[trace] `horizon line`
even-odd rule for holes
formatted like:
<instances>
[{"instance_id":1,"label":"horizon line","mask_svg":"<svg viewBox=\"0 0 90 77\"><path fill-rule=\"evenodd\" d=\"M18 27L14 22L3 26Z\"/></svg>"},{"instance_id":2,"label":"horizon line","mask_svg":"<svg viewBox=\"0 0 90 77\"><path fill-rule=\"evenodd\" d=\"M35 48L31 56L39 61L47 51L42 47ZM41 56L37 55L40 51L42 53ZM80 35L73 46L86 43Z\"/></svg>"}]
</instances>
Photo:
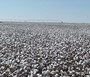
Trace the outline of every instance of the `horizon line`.
<instances>
[{"instance_id":1,"label":"horizon line","mask_svg":"<svg viewBox=\"0 0 90 77\"><path fill-rule=\"evenodd\" d=\"M33 22L49 22L54 23L52 22L57 23L79 23L88 24L86 23L90 24L90 22L69 22L56 20L0 20L0 23L3 22L1 23L6 22L28 22L26 23Z\"/></svg>"}]
</instances>

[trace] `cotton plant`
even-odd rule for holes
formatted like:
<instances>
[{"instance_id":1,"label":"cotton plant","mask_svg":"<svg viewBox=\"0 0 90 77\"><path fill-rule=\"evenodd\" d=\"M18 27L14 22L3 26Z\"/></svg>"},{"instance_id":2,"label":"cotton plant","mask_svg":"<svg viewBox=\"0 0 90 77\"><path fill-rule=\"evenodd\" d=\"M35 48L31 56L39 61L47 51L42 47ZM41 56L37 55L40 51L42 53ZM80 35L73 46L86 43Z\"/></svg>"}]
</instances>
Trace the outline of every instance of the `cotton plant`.
<instances>
[{"instance_id":1,"label":"cotton plant","mask_svg":"<svg viewBox=\"0 0 90 77\"><path fill-rule=\"evenodd\" d=\"M0 24L0 76L3 77L43 77L71 77L80 77L84 76L89 77L90 75L90 56L89 58L90 52L90 34L86 32L90 32L88 28L82 29L84 30L83 31L81 30L82 28L77 25L77 24L75 25L69 24L68 27L66 25L62 25L64 26L57 24L59 25L44 23L39 23L35 24L34 23L30 24L12 24L10 25Z\"/></svg>"}]
</instances>

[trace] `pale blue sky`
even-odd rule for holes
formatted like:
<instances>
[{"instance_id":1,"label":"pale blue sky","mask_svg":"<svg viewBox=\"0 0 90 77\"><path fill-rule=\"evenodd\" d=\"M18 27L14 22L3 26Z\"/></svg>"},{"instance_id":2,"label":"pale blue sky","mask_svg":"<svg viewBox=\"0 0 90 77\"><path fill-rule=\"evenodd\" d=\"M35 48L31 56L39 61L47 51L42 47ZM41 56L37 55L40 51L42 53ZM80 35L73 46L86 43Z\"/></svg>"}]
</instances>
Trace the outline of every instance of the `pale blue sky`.
<instances>
[{"instance_id":1,"label":"pale blue sky","mask_svg":"<svg viewBox=\"0 0 90 77\"><path fill-rule=\"evenodd\" d=\"M9 20L23 21L27 20L25 21L58 21L62 22L60 21L67 22L79 22L88 23L86 22L90 23L90 0L0 0L0 20L6 20L4 21Z\"/></svg>"}]
</instances>

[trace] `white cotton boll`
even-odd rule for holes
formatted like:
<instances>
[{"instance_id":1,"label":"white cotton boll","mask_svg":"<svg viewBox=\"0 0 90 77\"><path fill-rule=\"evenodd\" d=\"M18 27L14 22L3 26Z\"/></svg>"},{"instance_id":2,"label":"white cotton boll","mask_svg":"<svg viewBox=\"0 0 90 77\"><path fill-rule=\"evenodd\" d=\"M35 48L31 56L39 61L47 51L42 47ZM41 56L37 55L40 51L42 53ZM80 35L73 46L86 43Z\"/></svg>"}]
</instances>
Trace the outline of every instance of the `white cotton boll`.
<instances>
[{"instance_id":1,"label":"white cotton boll","mask_svg":"<svg viewBox=\"0 0 90 77\"><path fill-rule=\"evenodd\" d=\"M47 71L42 71L42 75L46 75L47 73Z\"/></svg>"},{"instance_id":2,"label":"white cotton boll","mask_svg":"<svg viewBox=\"0 0 90 77\"><path fill-rule=\"evenodd\" d=\"M51 74L55 74L55 73L54 69L52 72L51 70Z\"/></svg>"},{"instance_id":3,"label":"white cotton boll","mask_svg":"<svg viewBox=\"0 0 90 77\"><path fill-rule=\"evenodd\" d=\"M76 74L79 74L79 72L76 72Z\"/></svg>"},{"instance_id":4,"label":"white cotton boll","mask_svg":"<svg viewBox=\"0 0 90 77\"><path fill-rule=\"evenodd\" d=\"M45 71L46 75L47 74L51 72L48 70Z\"/></svg>"},{"instance_id":5,"label":"white cotton boll","mask_svg":"<svg viewBox=\"0 0 90 77\"><path fill-rule=\"evenodd\" d=\"M22 50L21 54L25 53L23 52Z\"/></svg>"},{"instance_id":6,"label":"white cotton boll","mask_svg":"<svg viewBox=\"0 0 90 77\"><path fill-rule=\"evenodd\" d=\"M23 58L21 61L22 65L24 62Z\"/></svg>"},{"instance_id":7,"label":"white cotton boll","mask_svg":"<svg viewBox=\"0 0 90 77\"><path fill-rule=\"evenodd\" d=\"M33 71L29 72L31 73L30 77L33 77Z\"/></svg>"},{"instance_id":8,"label":"white cotton boll","mask_svg":"<svg viewBox=\"0 0 90 77\"><path fill-rule=\"evenodd\" d=\"M59 62L61 59L58 59Z\"/></svg>"},{"instance_id":9,"label":"white cotton boll","mask_svg":"<svg viewBox=\"0 0 90 77\"><path fill-rule=\"evenodd\" d=\"M59 77L59 75L57 74L55 74L55 77Z\"/></svg>"},{"instance_id":10,"label":"white cotton boll","mask_svg":"<svg viewBox=\"0 0 90 77\"><path fill-rule=\"evenodd\" d=\"M10 71L9 67L6 71L6 72L10 72Z\"/></svg>"},{"instance_id":11,"label":"white cotton boll","mask_svg":"<svg viewBox=\"0 0 90 77\"><path fill-rule=\"evenodd\" d=\"M39 47L40 50L42 50L42 47Z\"/></svg>"},{"instance_id":12,"label":"white cotton boll","mask_svg":"<svg viewBox=\"0 0 90 77\"><path fill-rule=\"evenodd\" d=\"M16 61L19 62L21 61L17 58Z\"/></svg>"},{"instance_id":13,"label":"white cotton boll","mask_svg":"<svg viewBox=\"0 0 90 77\"><path fill-rule=\"evenodd\" d=\"M0 69L4 69L6 67L2 66L1 67Z\"/></svg>"},{"instance_id":14,"label":"white cotton boll","mask_svg":"<svg viewBox=\"0 0 90 77\"><path fill-rule=\"evenodd\" d=\"M90 77L90 75L86 75L85 77Z\"/></svg>"},{"instance_id":15,"label":"white cotton boll","mask_svg":"<svg viewBox=\"0 0 90 77\"><path fill-rule=\"evenodd\" d=\"M50 68L48 65L47 67L48 71Z\"/></svg>"},{"instance_id":16,"label":"white cotton boll","mask_svg":"<svg viewBox=\"0 0 90 77\"><path fill-rule=\"evenodd\" d=\"M36 69L33 69L33 74L37 74L35 73L39 70Z\"/></svg>"},{"instance_id":17,"label":"white cotton boll","mask_svg":"<svg viewBox=\"0 0 90 77\"><path fill-rule=\"evenodd\" d=\"M80 46L79 50L83 49L81 48Z\"/></svg>"},{"instance_id":18,"label":"white cotton boll","mask_svg":"<svg viewBox=\"0 0 90 77\"><path fill-rule=\"evenodd\" d=\"M38 77L42 77L42 75L41 74L37 74Z\"/></svg>"},{"instance_id":19,"label":"white cotton boll","mask_svg":"<svg viewBox=\"0 0 90 77\"><path fill-rule=\"evenodd\" d=\"M17 75L16 75L12 77L17 77Z\"/></svg>"},{"instance_id":20,"label":"white cotton boll","mask_svg":"<svg viewBox=\"0 0 90 77\"><path fill-rule=\"evenodd\" d=\"M25 69L26 69L27 66L22 67ZM24 64L24 63L23 62L23 64Z\"/></svg>"},{"instance_id":21,"label":"white cotton boll","mask_svg":"<svg viewBox=\"0 0 90 77\"><path fill-rule=\"evenodd\" d=\"M90 68L89 70L89 75L90 73Z\"/></svg>"},{"instance_id":22,"label":"white cotton boll","mask_svg":"<svg viewBox=\"0 0 90 77\"><path fill-rule=\"evenodd\" d=\"M9 61L4 62L7 64L9 64Z\"/></svg>"},{"instance_id":23,"label":"white cotton boll","mask_svg":"<svg viewBox=\"0 0 90 77\"><path fill-rule=\"evenodd\" d=\"M38 64L36 64L32 66L35 68L37 68Z\"/></svg>"},{"instance_id":24,"label":"white cotton boll","mask_svg":"<svg viewBox=\"0 0 90 77\"><path fill-rule=\"evenodd\" d=\"M9 63L12 63L12 60L9 60Z\"/></svg>"}]
</instances>

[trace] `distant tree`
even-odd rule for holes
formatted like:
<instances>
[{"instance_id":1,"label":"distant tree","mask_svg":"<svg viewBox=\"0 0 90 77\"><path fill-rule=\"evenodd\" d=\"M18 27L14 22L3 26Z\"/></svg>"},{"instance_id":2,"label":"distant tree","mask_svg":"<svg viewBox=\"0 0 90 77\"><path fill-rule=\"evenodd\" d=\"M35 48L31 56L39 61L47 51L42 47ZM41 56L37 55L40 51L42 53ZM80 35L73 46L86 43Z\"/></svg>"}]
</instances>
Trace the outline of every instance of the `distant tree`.
<instances>
[{"instance_id":1,"label":"distant tree","mask_svg":"<svg viewBox=\"0 0 90 77\"><path fill-rule=\"evenodd\" d=\"M63 21L60 22L63 23Z\"/></svg>"}]
</instances>

